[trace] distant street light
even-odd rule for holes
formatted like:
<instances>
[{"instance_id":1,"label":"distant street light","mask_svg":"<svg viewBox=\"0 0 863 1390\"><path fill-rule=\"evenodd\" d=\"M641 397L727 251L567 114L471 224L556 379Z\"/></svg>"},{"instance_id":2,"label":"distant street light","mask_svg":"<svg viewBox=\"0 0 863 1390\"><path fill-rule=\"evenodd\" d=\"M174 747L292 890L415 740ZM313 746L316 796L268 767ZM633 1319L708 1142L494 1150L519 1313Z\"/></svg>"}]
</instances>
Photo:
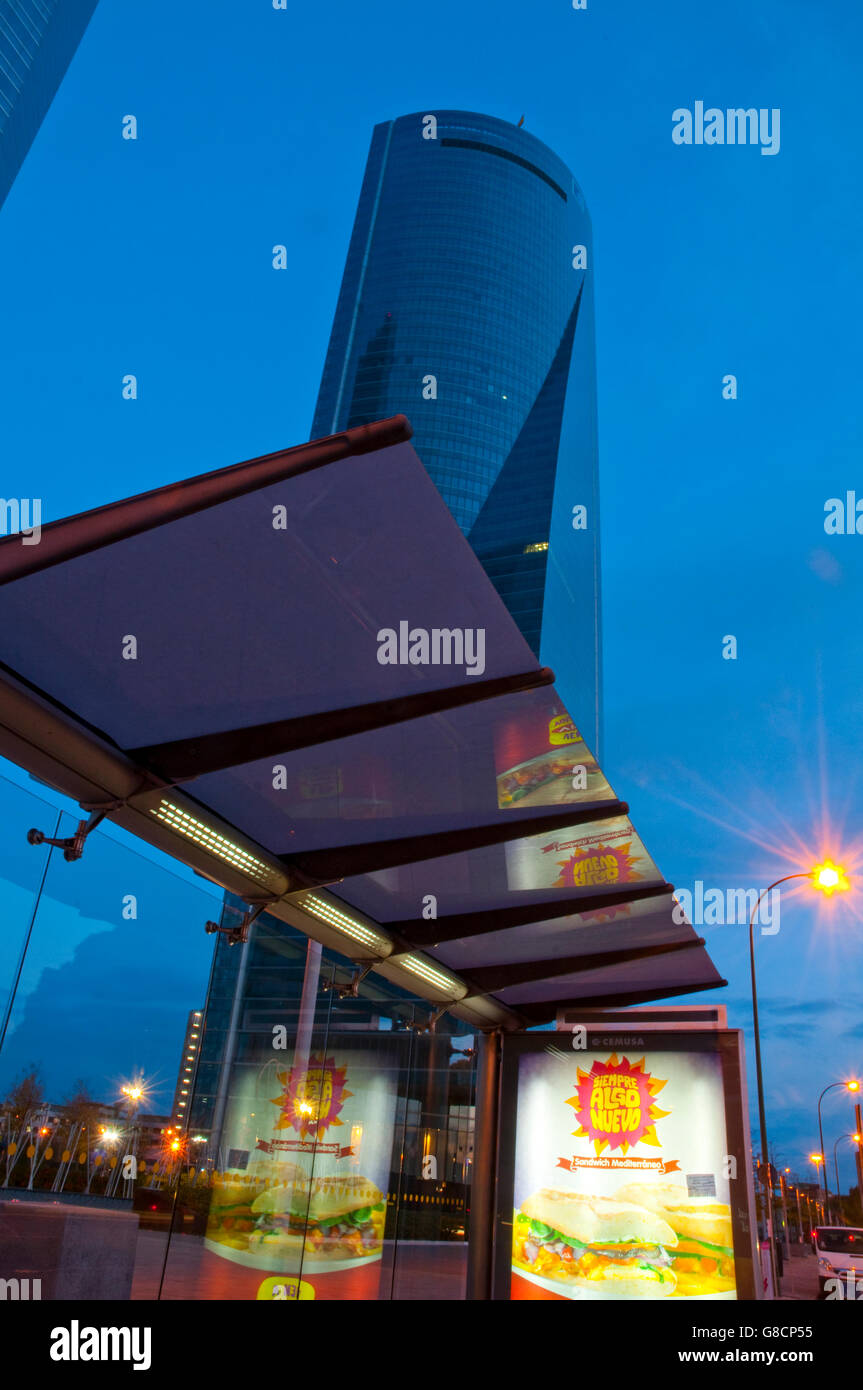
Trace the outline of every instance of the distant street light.
<instances>
[{"instance_id":1,"label":"distant street light","mask_svg":"<svg viewBox=\"0 0 863 1390\"><path fill-rule=\"evenodd\" d=\"M841 1185L838 1166L838 1144L844 1139L851 1140L855 1145L859 1146L863 1137L858 1133L847 1133L839 1136L834 1143L834 1162L836 1181L837 1198L839 1202L839 1215L843 1225L845 1223L841 1205Z\"/></svg>"},{"instance_id":2,"label":"distant street light","mask_svg":"<svg viewBox=\"0 0 863 1390\"><path fill-rule=\"evenodd\" d=\"M821 1103L825 1094L832 1089L844 1087L850 1093L860 1092L861 1086L858 1080L831 1082L821 1093L818 1100L818 1111L819 1137L822 1155L825 1155L821 1109ZM825 1204L825 1220L829 1222L830 1217L829 1204L829 1193L827 1181L827 1166L825 1157L823 1173L823 1181Z\"/></svg>"},{"instance_id":3,"label":"distant street light","mask_svg":"<svg viewBox=\"0 0 863 1390\"><path fill-rule=\"evenodd\" d=\"M133 1082L122 1085L120 1089L122 1095L128 1099L130 1103L130 1108L137 1105L143 1100L148 1099L148 1091L143 1079L143 1077L138 1077Z\"/></svg>"}]
</instances>

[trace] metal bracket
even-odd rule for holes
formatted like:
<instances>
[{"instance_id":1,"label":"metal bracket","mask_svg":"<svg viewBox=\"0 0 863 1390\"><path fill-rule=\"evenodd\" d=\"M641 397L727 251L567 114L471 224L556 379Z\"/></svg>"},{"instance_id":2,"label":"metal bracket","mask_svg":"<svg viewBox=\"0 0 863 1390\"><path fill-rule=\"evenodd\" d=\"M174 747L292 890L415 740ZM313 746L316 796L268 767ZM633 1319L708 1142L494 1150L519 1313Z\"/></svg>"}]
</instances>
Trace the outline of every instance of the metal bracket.
<instances>
[{"instance_id":1,"label":"metal bracket","mask_svg":"<svg viewBox=\"0 0 863 1390\"><path fill-rule=\"evenodd\" d=\"M334 980L324 982L321 986L321 991L325 993L332 991L336 993L339 998L358 998L359 986L375 965L377 961L369 961L366 965L357 968L347 983L337 985Z\"/></svg>"},{"instance_id":2,"label":"metal bracket","mask_svg":"<svg viewBox=\"0 0 863 1390\"><path fill-rule=\"evenodd\" d=\"M86 839L104 818L109 810L117 809L125 803L117 802L91 812L87 820L80 820L73 837L53 838L32 827L27 834L28 843L36 846L46 844L63 850L64 858L67 862L74 862L82 857Z\"/></svg>"},{"instance_id":3,"label":"metal bracket","mask_svg":"<svg viewBox=\"0 0 863 1390\"><path fill-rule=\"evenodd\" d=\"M64 858L67 862L74 862L82 857L87 838L98 826L109 812L118 810L126 806L131 799L151 785L149 777L128 797L97 804L80 803L81 809L90 813L87 819L79 821L74 836L53 839L34 827L27 832L27 843L36 846L46 844L63 850Z\"/></svg>"},{"instance_id":4,"label":"metal bracket","mask_svg":"<svg viewBox=\"0 0 863 1390\"><path fill-rule=\"evenodd\" d=\"M449 1004L440 1006L432 1013L424 1024L412 1023L407 1024L407 1028L414 1033L421 1035L434 1032L436 1023L447 1011L450 1006Z\"/></svg>"},{"instance_id":5,"label":"metal bracket","mask_svg":"<svg viewBox=\"0 0 863 1390\"><path fill-rule=\"evenodd\" d=\"M214 934L219 933L225 936L229 945L244 944L248 941L249 929L254 921L269 907L278 899L270 899L266 901L252 905L247 911L238 925L231 927L223 926L213 921L206 921L205 930L207 934Z\"/></svg>"}]
</instances>

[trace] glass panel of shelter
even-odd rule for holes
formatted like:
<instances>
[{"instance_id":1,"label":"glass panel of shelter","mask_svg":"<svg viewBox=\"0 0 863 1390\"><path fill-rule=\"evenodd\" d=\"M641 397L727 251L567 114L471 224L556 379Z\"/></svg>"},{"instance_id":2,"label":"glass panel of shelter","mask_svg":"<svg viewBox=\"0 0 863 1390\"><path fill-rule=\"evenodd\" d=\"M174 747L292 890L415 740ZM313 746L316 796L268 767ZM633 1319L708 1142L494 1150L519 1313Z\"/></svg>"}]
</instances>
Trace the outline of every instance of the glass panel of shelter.
<instances>
[{"instance_id":1,"label":"glass panel of shelter","mask_svg":"<svg viewBox=\"0 0 863 1390\"><path fill-rule=\"evenodd\" d=\"M200 1166L191 1156L183 1111L191 1086L212 950L202 925L219 908L215 890L192 883L99 830L89 837L82 860L67 864L60 849L51 850L13 998L0 1063L0 1277L16 1280L20 1298L77 1299L157 1298L172 1215L189 1230L203 1229L201 1195L192 1196L189 1172ZM38 827L53 837L71 836L78 818L37 797L19 791L5 833L41 876L47 850L26 845L27 830ZM178 1201L181 1182L191 1194Z\"/></svg>"},{"instance_id":2,"label":"glass panel of shelter","mask_svg":"<svg viewBox=\"0 0 863 1390\"><path fill-rule=\"evenodd\" d=\"M31 792L0 776L0 822L4 827L0 839L0 891L2 895L2 930L0 941L0 1050L8 1027L10 1009L33 922L49 852L48 847L27 849L24 837L30 827L40 825L52 837L57 830L58 810Z\"/></svg>"},{"instance_id":3,"label":"glass panel of shelter","mask_svg":"<svg viewBox=\"0 0 863 1390\"><path fill-rule=\"evenodd\" d=\"M253 925L247 945L236 949L220 939L213 967L197 1084L190 1119L191 1129L207 1135L209 1211L204 1236L174 1226L162 1290L162 1297L301 1301L463 1297L473 1118L473 1038L464 1025L444 1017L427 1033L432 1007L374 975L357 981L355 965L265 914ZM227 904L222 925L235 921L239 905Z\"/></svg>"},{"instance_id":4,"label":"glass panel of shelter","mask_svg":"<svg viewBox=\"0 0 863 1390\"><path fill-rule=\"evenodd\" d=\"M246 947L231 947L220 934L214 954L202 927L211 916L235 925L241 908L99 831L91 835L79 863L25 844L28 828L71 836L78 818L11 783L5 798L9 835L24 851L2 869L18 909L6 985L14 985L0 1067L3 1233L0 1237L0 1277L39 1280L41 1298L296 1299L457 1298L463 1296L472 1150L473 1092L472 1036L466 1026L444 1015L427 1032L433 1007L373 974L352 985L357 967L282 923L260 918ZM69 1216L84 1217L74 1261L62 1253Z\"/></svg>"}]
</instances>

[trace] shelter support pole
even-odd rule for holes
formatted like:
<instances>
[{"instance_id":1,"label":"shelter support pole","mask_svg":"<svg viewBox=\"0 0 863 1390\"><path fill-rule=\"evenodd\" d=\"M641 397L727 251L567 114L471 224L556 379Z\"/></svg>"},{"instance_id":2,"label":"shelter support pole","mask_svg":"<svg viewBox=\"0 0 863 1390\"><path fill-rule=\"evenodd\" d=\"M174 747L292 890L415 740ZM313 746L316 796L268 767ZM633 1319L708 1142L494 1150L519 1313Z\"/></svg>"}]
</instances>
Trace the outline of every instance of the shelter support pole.
<instances>
[{"instance_id":1,"label":"shelter support pole","mask_svg":"<svg viewBox=\"0 0 863 1390\"><path fill-rule=\"evenodd\" d=\"M497 1151L501 1054L501 1033L496 1031L480 1035L479 1043L476 1089L476 1120L474 1140L474 1160L471 1186L466 1298L485 1302L491 1298L495 1217Z\"/></svg>"},{"instance_id":2,"label":"shelter support pole","mask_svg":"<svg viewBox=\"0 0 863 1390\"><path fill-rule=\"evenodd\" d=\"M222 1131L231 1084L234 1060L236 1056L240 1026L242 1020L245 985L255 934L253 924L248 940L236 948L241 952L232 1001L230 1018L219 1069L219 1081L212 1122L211 1152L215 1155L217 1169L222 1172L227 1165L227 1152L221 1149ZM206 1027L210 1000L208 993L204 1019ZM220 938L215 949L235 949L224 946ZM224 903L222 914L224 918L230 905Z\"/></svg>"}]
</instances>

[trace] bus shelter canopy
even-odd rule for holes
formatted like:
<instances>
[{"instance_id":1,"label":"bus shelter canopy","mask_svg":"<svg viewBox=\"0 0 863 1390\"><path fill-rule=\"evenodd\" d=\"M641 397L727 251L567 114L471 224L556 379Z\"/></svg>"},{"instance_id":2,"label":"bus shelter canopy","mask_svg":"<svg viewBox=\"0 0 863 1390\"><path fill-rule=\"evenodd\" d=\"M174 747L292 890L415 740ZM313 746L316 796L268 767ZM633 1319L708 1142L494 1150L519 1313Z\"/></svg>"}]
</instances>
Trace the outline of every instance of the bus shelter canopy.
<instances>
[{"instance_id":1,"label":"bus shelter canopy","mask_svg":"<svg viewBox=\"0 0 863 1390\"><path fill-rule=\"evenodd\" d=\"M713 988L723 982L582 738L547 669L539 665L415 454L403 416L128 498L45 526L37 545L19 534L0 539L0 752L80 801L86 812L126 824L253 904L294 904L333 932L343 954L408 978L415 992L464 1011L483 1000L484 1017L544 1023L562 1007L635 1003Z\"/></svg>"}]
</instances>

